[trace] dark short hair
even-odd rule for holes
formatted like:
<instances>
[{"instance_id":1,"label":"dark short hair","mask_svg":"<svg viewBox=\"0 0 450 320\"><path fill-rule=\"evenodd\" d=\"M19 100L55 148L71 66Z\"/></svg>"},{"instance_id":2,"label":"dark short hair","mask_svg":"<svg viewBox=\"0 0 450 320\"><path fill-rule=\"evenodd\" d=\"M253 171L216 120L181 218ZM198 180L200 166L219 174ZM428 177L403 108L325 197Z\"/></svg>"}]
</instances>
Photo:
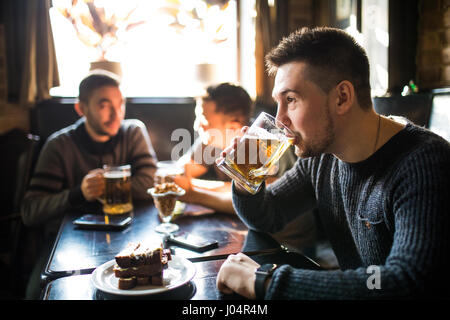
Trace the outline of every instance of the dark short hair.
<instances>
[{"instance_id":1,"label":"dark short hair","mask_svg":"<svg viewBox=\"0 0 450 320\"><path fill-rule=\"evenodd\" d=\"M244 124L248 124L253 108L253 103L251 98L244 88L228 83L221 83L221 84L210 86L206 89L206 95L201 98L205 101L212 101L216 103L216 111L228 115L234 115Z\"/></svg>"},{"instance_id":2,"label":"dark short hair","mask_svg":"<svg viewBox=\"0 0 450 320\"><path fill-rule=\"evenodd\" d=\"M279 67L290 62L305 62L307 65L307 77L327 93L340 82L344 80L350 81L355 88L355 93L359 103L362 108L369 108L372 104L371 98L369 62L365 50L358 44L354 38L344 31L339 29L324 27L311 28L302 28L292 33L288 36L282 39L278 46L271 50L266 56L266 64L267 70L270 75L274 75Z\"/></svg>"},{"instance_id":3,"label":"dark short hair","mask_svg":"<svg viewBox=\"0 0 450 320\"><path fill-rule=\"evenodd\" d=\"M88 103L93 91L102 87L111 86L116 87L120 86L119 80L112 75L105 73L92 73L86 77L80 82L79 89L79 99L81 102Z\"/></svg>"}]
</instances>

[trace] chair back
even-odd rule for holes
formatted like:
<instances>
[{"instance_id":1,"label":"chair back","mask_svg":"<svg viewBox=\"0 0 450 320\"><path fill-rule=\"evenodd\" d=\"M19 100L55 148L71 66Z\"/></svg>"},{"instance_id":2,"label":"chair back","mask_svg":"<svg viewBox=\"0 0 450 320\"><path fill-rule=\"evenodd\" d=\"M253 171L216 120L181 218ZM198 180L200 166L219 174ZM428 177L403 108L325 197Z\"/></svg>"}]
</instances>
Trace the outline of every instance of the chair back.
<instances>
[{"instance_id":1,"label":"chair back","mask_svg":"<svg viewBox=\"0 0 450 320\"><path fill-rule=\"evenodd\" d=\"M429 119L432 102L432 95L427 93L423 93L406 96L378 97L373 98L374 109L380 114L387 116L391 115L404 117L411 121L415 124L423 127L427 126Z\"/></svg>"},{"instance_id":2,"label":"chair back","mask_svg":"<svg viewBox=\"0 0 450 320\"><path fill-rule=\"evenodd\" d=\"M30 248L29 244L36 244L35 237L30 241L25 239L30 238L30 232L23 224L20 213L20 205L29 183L40 148L40 138L17 129L14 129L0 136L0 151L2 159L2 165L0 169L2 171L1 188L1 201L3 209L0 216L0 251L4 257L7 257L7 265L2 264L2 268L8 270L9 276L2 289L12 295L20 298L23 294L23 289L29 274L24 273L23 263L25 260L32 261L30 254L23 255L21 250L25 248Z\"/></svg>"},{"instance_id":3,"label":"chair back","mask_svg":"<svg viewBox=\"0 0 450 320\"><path fill-rule=\"evenodd\" d=\"M20 205L23 198L28 187L32 173L33 173L40 149L40 137L36 135L27 134L27 138L25 148L19 157L18 161L18 165L16 173L16 182L17 182L14 193L14 211L19 213L20 209Z\"/></svg>"}]
</instances>

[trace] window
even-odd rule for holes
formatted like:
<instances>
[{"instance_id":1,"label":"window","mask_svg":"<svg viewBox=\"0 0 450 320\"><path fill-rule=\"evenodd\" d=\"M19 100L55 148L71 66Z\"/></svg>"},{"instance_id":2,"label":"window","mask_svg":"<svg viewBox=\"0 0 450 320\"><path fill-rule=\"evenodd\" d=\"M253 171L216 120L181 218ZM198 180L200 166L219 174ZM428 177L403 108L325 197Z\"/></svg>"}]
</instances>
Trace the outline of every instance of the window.
<instances>
[{"instance_id":1,"label":"window","mask_svg":"<svg viewBox=\"0 0 450 320\"><path fill-rule=\"evenodd\" d=\"M364 46L368 54L371 68L370 71L370 80L372 92L372 96L381 96L385 95L388 89L389 82L388 67L389 33L388 14L388 0L362 0L362 33L364 36Z\"/></svg>"},{"instance_id":2,"label":"window","mask_svg":"<svg viewBox=\"0 0 450 320\"><path fill-rule=\"evenodd\" d=\"M359 44L365 48L370 62L370 80L372 92L372 96L381 96L385 95L388 89L388 83L389 79L388 70L388 48L389 50L388 0L336 0L334 6L335 14L334 21L332 21L333 26L346 30L350 34L357 40ZM360 14L360 21L357 20Z\"/></svg>"},{"instance_id":3,"label":"window","mask_svg":"<svg viewBox=\"0 0 450 320\"><path fill-rule=\"evenodd\" d=\"M126 95L130 97L171 97L194 96L200 93L207 84L226 81L238 82L238 67L237 0L231 0L102 0L87 0L83 1L53 0L53 6L50 10L50 14L60 76L61 86L50 90L53 96L72 97L78 95L78 84L89 71L91 62L101 59L120 62L122 73L122 86ZM103 30L104 37L100 35L98 30ZM98 15L97 20L92 17Z\"/></svg>"}]
</instances>

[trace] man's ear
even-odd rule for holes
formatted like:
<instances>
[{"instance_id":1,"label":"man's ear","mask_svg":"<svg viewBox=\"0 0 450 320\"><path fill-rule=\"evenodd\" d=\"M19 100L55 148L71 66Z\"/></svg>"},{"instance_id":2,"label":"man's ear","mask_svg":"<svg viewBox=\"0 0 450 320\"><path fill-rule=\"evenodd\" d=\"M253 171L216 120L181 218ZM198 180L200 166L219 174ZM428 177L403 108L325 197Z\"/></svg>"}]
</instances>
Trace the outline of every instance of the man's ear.
<instances>
[{"instance_id":1,"label":"man's ear","mask_svg":"<svg viewBox=\"0 0 450 320\"><path fill-rule=\"evenodd\" d=\"M336 113L340 115L347 113L349 111L355 100L355 92L354 87L352 83L346 80L342 80L336 87L336 91L337 95L336 100Z\"/></svg>"},{"instance_id":2,"label":"man's ear","mask_svg":"<svg viewBox=\"0 0 450 320\"><path fill-rule=\"evenodd\" d=\"M80 117L83 117L84 115L84 107L83 102L77 102L74 104L74 108L77 113Z\"/></svg>"}]
</instances>

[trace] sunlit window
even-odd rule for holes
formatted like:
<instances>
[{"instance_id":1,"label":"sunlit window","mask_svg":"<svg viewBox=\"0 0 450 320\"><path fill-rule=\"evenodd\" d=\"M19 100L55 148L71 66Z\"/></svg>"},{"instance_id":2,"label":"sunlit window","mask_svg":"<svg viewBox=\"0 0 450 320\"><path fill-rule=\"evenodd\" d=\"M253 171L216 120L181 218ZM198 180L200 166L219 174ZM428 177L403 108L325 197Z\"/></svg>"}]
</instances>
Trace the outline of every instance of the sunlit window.
<instances>
[{"instance_id":1,"label":"sunlit window","mask_svg":"<svg viewBox=\"0 0 450 320\"><path fill-rule=\"evenodd\" d=\"M371 92L372 96L381 96L385 95L388 89L388 49L389 49L388 0L335 0L336 19L334 26L345 30L355 38L361 46L365 47L370 63L370 76ZM358 13L362 14L359 28L357 19Z\"/></svg>"},{"instance_id":2,"label":"sunlit window","mask_svg":"<svg viewBox=\"0 0 450 320\"><path fill-rule=\"evenodd\" d=\"M388 0L364 0L362 3L362 32L364 36L364 46L369 57L371 69L370 70L370 80L372 91L372 96L381 96L385 95L388 89L388 51L389 47Z\"/></svg>"},{"instance_id":3,"label":"sunlit window","mask_svg":"<svg viewBox=\"0 0 450 320\"><path fill-rule=\"evenodd\" d=\"M55 43L61 86L51 90L52 96L78 96L78 83L90 71L92 62L100 61L119 62L122 75L122 84L125 94L130 97L156 97L194 96L201 92L205 85L224 81L237 82L237 7L236 0L92 0L77 1L66 0L53 0L53 6L50 10L50 15Z\"/></svg>"}]
</instances>

